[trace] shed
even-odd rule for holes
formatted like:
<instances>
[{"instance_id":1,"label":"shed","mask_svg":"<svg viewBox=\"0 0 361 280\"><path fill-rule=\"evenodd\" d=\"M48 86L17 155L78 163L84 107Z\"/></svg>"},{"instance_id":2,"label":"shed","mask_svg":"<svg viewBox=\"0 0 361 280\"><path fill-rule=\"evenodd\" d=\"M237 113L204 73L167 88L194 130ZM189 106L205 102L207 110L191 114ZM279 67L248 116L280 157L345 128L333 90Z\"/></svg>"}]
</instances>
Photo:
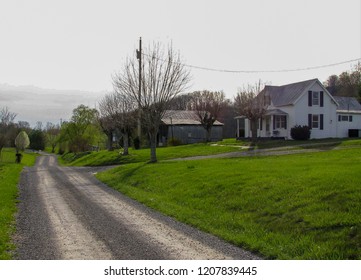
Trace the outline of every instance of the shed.
<instances>
[{"instance_id":1,"label":"shed","mask_svg":"<svg viewBox=\"0 0 361 280\"><path fill-rule=\"evenodd\" d=\"M169 110L165 112L160 128L159 135L159 145L166 145L168 140L173 138L178 140L184 144L190 144L202 142L206 142L207 136L206 131L198 119L195 111L177 110ZM223 123L216 121L214 122L211 132L211 141L219 141L223 139Z\"/></svg>"}]
</instances>

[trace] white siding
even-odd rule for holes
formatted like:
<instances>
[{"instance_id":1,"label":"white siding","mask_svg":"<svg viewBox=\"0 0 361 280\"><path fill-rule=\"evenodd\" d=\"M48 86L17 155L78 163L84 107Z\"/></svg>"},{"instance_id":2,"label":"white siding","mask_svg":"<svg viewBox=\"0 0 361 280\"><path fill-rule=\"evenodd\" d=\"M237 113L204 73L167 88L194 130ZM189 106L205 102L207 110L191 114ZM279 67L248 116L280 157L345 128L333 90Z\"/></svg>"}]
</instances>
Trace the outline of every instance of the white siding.
<instances>
[{"instance_id":1,"label":"white siding","mask_svg":"<svg viewBox=\"0 0 361 280\"><path fill-rule=\"evenodd\" d=\"M336 115L344 116L352 116L352 122L346 121L338 121L338 116L337 117L337 137L341 138L345 138L349 136L348 135L349 129L357 129L361 130L361 114L350 113L342 112L343 113L339 113Z\"/></svg>"},{"instance_id":2,"label":"white siding","mask_svg":"<svg viewBox=\"0 0 361 280\"><path fill-rule=\"evenodd\" d=\"M294 119L295 125L308 125L308 114L317 115L323 114L323 129L317 128L313 128L311 131L311 139L314 138L316 139L321 138L332 138L337 137L337 121L336 110L337 106L331 98L321 86L316 82L311 88L307 89L300 99L296 102L294 111L295 111ZM308 90L317 91L323 91L324 93L323 108L319 105L308 106Z\"/></svg>"}]
</instances>

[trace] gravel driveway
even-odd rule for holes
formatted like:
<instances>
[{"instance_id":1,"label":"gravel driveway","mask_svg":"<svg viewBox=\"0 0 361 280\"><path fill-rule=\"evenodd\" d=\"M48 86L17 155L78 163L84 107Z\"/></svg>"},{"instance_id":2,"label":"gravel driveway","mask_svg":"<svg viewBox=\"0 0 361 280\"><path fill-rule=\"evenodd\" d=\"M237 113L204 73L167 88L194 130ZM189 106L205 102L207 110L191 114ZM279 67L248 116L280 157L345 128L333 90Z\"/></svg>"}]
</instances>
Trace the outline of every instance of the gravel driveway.
<instances>
[{"instance_id":1,"label":"gravel driveway","mask_svg":"<svg viewBox=\"0 0 361 280\"><path fill-rule=\"evenodd\" d=\"M175 221L140 204L99 182L92 174L98 169L89 168L59 167L55 155L45 155L38 158L35 166L23 170L19 186L20 192L20 199L17 221L17 232L13 239L17 245L16 258L21 259L171 259L259 259L255 255L224 242L213 236L201 232L193 228Z\"/></svg>"}]
</instances>

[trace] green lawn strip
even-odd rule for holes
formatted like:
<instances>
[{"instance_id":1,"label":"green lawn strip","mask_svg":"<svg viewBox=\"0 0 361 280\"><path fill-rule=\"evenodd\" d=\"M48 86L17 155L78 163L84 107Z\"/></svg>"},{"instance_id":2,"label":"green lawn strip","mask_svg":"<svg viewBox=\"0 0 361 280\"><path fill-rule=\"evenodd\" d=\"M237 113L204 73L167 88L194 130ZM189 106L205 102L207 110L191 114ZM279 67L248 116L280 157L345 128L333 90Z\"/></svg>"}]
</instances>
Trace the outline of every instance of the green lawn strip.
<instances>
[{"instance_id":1,"label":"green lawn strip","mask_svg":"<svg viewBox=\"0 0 361 280\"><path fill-rule=\"evenodd\" d=\"M361 161L361 149L346 149L319 153L279 156L230 159L217 159L193 161L163 162L156 164L137 163L123 166L98 174L98 178L123 193L145 204L177 219L211 233L242 247L259 253L267 258L286 259L361 259L361 181L360 177Z\"/></svg>"},{"instance_id":2,"label":"green lawn strip","mask_svg":"<svg viewBox=\"0 0 361 280\"><path fill-rule=\"evenodd\" d=\"M76 155L72 154L66 154L61 157L61 163L76 166L94 166L109 165L124 164L149 161L150 157L150 149L144 149L136 150L131 148L129 151L129 155L123 156L119 150L117 150L110 152L105 150L97 152L88 152ZM176 158L205 155L208 155L231 152L240 150L236 147L220 146L214 146L202 143L202 144L185 145L172 147L161 147L157 148L157 156L158 160L162 160Z\"/></svg>"},{"instance_id":3,"label":"green lawn strip","mask_svg":"<svg viewBox=\"0 0 361 280\"><path fill-rule=\"evenodd\" d=\"M21 164L15 164L15 150L11 149L4 149L2 153L2 158L0 164L0 235L0 260L11 259L11 252L14 248L14 246L11 242L11 235L15 229L14 225L17 199L18 193L17 185L20 177L20 173L24 166L34 165L36 155L24 153L23 159Z\"/></svg>"}]
</instances>

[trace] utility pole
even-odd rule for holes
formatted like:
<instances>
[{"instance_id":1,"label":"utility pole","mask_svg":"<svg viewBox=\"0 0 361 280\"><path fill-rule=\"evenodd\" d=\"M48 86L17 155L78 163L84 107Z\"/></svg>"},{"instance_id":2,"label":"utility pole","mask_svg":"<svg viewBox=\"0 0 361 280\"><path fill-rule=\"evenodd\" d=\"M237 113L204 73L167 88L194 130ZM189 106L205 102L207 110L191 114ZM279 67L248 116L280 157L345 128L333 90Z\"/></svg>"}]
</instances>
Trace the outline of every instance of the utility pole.
<instances>
[{"instance_id":1,"label":"utility pole","mask_svg":"<svg viewBox=\"0 0 361 280\"><path fill-rule=\"evenodd\" d=\"M139 62L139 81L138 102L138 109L139 111L137 129L137 135L140 141L141 133L141 101L140 103L141 97L141 91L142 73L142 39L140 36L139 43L139 50L136 50L136 55Z\"/></svg>"}]
</instances>

